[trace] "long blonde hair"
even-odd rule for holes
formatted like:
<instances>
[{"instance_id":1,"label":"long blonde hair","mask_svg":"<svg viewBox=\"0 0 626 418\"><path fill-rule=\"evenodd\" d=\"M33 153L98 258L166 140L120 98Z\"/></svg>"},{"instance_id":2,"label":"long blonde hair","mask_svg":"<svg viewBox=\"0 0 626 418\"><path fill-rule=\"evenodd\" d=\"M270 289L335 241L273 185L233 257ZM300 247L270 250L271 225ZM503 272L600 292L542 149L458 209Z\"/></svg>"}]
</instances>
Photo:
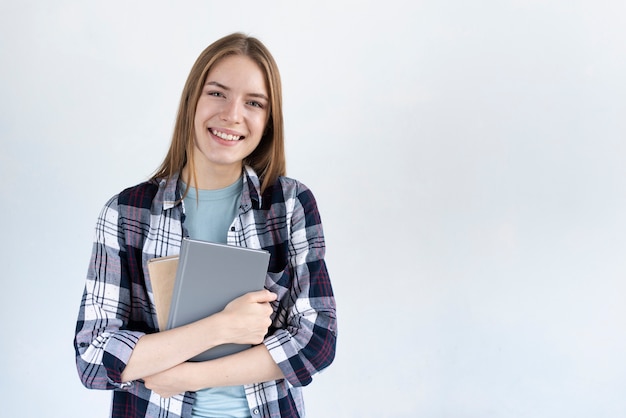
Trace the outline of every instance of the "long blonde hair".
<instances>
[{"instance_id":1,"label":"long blonde hair","mask_svg":"<svg viewBox=\"0 0 626 418\"><path fill-rule=\"evenodd\" d=\"M239 33L233 33L218 40L207 47L198 57L189 74L182 93L170 148L163 162L152 177L152 179L163 178L170 179L174 174L182 172L183 167L189 164L189 171L192 175L191 184L197 185L193 160L194 146L194 118L198 101L209 71L221 60L228 56L237 55L247 56L257 63L264 74L269 96L269 114L264 133L258 147L242 162L253 168L260 178L262 192L278 178L286 174L286 164L284 146L284 130L282 108L282 91L279 71L274 59L268 50L258 39Z\"/></svg>"}]
</instances>

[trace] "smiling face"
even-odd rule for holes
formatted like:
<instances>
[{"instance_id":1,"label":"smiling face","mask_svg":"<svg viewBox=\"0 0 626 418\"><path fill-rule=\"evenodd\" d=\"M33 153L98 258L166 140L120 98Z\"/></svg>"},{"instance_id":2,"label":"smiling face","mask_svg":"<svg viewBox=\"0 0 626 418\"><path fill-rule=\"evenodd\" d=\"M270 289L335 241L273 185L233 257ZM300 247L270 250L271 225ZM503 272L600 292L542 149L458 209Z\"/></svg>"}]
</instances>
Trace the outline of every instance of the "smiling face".
<instances>
[{"instance_id":1,"label":"smiling face","mask_svg":"<svg viewBox=\"0 0 626 418\"><path fill-rule=\"evenodd\" d=\"M227 183L236 180L241 174L243 159L250 155L260 143L269 116L269 98L264 75L259 66L249 57L241 55L231 55L221 60L209 71L201 94L198 100L194 119L195 147L193 155L198 184L200 188L207 178L213 176L212 183Z\"/></svg>"}]
</instances>

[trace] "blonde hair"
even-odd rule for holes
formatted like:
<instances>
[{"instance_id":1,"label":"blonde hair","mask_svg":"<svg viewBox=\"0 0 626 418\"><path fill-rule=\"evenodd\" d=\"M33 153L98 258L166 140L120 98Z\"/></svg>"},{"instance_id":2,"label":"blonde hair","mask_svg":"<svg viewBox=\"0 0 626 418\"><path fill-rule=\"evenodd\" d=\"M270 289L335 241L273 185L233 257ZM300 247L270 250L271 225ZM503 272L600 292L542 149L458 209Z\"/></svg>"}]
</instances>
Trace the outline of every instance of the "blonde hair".
<instances>
[{"instance_id":1,"label":"blonde hair","mask_svg":"<svg viewBox=\"0 0 626 418\"><path fill-rule=\"evenodd\" d=\"M183 89L170 148L163 162L152 177L152 179L163 178L169 179L175 174L180 172L188 163L192 179L185 179L196 187L197 183L193 164L194 142L194 118L198 100L209 72L220 60L233 55L242 55L250 58L257 63L264 74L269 96L268 120L261 140L257 148L242 162L254 169L261 181L261 192L286 173L286 164L284 146L284 130L282 108L282 91L279 70L268 49L258 39L239 33L233 33L218 40L207 47L198 57L191 70Z\"/></svg>"}]
</instances>

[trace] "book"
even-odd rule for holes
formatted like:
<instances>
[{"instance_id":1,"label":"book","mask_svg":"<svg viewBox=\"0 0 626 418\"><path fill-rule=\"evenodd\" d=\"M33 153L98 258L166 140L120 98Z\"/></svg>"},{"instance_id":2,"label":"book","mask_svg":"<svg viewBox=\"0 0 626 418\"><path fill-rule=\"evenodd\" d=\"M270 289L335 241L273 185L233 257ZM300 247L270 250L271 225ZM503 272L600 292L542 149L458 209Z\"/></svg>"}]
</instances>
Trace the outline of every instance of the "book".
<instances>
[{"instance_id":1,"label":"book","mask_svg":"<svg viewBox=\"0 0 626 418\"><path fill-rule=\"evenodd\" d=\"M157 307L157 316L161 330L162 320L167 314L166 330L185 325L221 311L230 301L249 292L263 290L270 256L268 251L216 243L188 238L182 240L180 256L149 262L149 269L168 271L170 279L157 278L152 285L156 306L158 292L160 301L169 297L170 302ZM190 361L204 361L235 353L251 347L245 344L225 344L213 348L195 357ZM171 271L175 264L176 271L172 286ZM159 283L155 286L155 281Z\"/></svg>"},{"instance_id":2,"label":"book","mask_svg":"<svg viewBox=\"0 0 626 418\"><path fill-rule=\"evenodd\" d=\"M167 329L167 324L176 275L179 258L178 254L171 256L159 257L148 260L147 266L151 283L157 317L157 323L159 331L163 331Z\"/></svg>"}]
</instances>

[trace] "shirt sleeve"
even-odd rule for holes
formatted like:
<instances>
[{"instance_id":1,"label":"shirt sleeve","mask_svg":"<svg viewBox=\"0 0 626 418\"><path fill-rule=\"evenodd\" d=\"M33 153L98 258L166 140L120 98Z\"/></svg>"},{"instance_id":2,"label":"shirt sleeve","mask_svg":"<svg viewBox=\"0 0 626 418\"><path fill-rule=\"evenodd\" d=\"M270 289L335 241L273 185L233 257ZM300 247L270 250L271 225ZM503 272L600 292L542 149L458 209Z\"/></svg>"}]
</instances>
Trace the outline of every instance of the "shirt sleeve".
<instances>
[{"instance_id":1,"label":"shirt sleeve","mask_svg":"<svg viewBox=\"0 0 626 418\"><path fill-rule=\"evenodd\" d=\"M122 382L120 376L138 340L145 333L127 330L131 307L131 294L124 254L123 234L118 225L119 215L116 196L105 205L98 218L93 248L76 326L74 345L78 372L82 382L87 388L100 389L126 388L132 384Z\"/></svg>"},{"instance_id":2,"label":"shirt sleeve","mask_svg":"<svg viewBox=\"0 0 626 418\"><path fill-rule=\"evenodd\" d=\"M300 184L293 203L293 210L289 223L289 237L286 245L288 253L288 265L277 282L290 283L284 294L279 295L279 308L276 320L278 324L276 331L266 338L264 342L270 354L281 369L287 381L294 386L304 386L310 383L314 375L331 364L335 355L337 331L336 309L334 296L325 261L325 244L321 221L314 196L306 187Z\"/></svg>"}]
</instances>

